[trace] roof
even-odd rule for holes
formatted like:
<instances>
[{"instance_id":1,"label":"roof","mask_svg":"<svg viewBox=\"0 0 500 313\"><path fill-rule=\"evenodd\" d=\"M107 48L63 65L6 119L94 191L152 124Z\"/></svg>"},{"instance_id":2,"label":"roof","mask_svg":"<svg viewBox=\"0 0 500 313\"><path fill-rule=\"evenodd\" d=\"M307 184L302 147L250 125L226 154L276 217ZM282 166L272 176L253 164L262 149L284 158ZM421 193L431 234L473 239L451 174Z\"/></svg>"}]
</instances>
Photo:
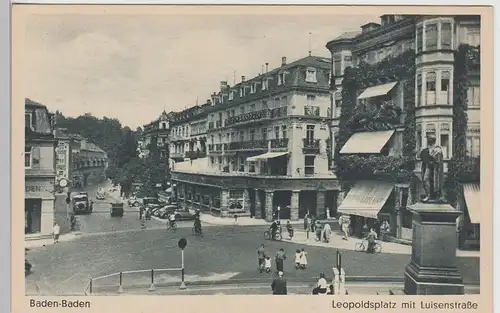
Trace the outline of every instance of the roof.
<instances>
[{"instance_id":1,"label":"roof","mask_svg":"<svg viewBox=\"0 0 500 313\"><path fill-rule=\"evenodd\" d=\"M31 107L35 107L47 109L48 108L44 105L38 102L32 100L28 98L25 98L25 106Z\"/></svg>"},{"instance_id":2,"label":"roof","mask_svg":"<svg viewBox=\"0 0 500 313\"><path fill-rule=\"evenodd\" d=\"M331 41L334 41L346 39L352 39L362 33L359 31L351 31L349 32L345 32L337 37L336 37Z\"/></svg>"}]
</instances>

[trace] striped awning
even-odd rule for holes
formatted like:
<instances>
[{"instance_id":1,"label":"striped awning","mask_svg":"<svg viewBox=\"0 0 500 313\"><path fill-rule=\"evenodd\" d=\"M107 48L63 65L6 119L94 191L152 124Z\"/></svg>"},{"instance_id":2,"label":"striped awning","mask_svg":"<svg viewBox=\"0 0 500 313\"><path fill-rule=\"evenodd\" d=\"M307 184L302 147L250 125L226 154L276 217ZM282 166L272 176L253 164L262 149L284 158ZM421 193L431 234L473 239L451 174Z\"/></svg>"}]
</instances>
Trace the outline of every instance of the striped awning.
<instances>
[{"instance_id":1,"label":"striped awning","mask_svg":"<svg viewBox=\"0 0 500 313\"><path fill-rule=\"evenodd\" d=\"M464 184L463 187L464 197L468 212L471 223L476 224L480 224L481 214L480 184Z\"/></svg>"},{"instance_id":2,"label":"striped awning","mask_svg":"<svg viewBox=\"0 0 500 313\"><path fill-rule=\"evenodd\" d=\"M391 138L395 131L393 130L389 130L385 131L381 131L367 132L356 133L352 135L342 148L340 152L342 154L369 154L380 153L383 148Z\"/></svg>"},{"instance_id":3,"label":"striped awning","mask_svg":"<svg viewBox=\"0 0 500 313\"><path fill-rule=\"evenodd\" d=\"M286 151L288 152L269 152L259 155L247 158L246 161L251 162L262 160L264 160L279 157L285 155L286 155L290 152Z\"/></svg>"},{"instance_id":4,"label":"striped awning","mask_svg":"<svg viewBox=\"0 0 500 313\"><path fill-rule=\"evenodd\" d=\"M397 82L393 82L391 83L385 84L367 88L358 97L358 99L363 99L380 96L385 95L386 95L396 86Z\"/></svg>"},{"instance_id":5,"label":"striped awning","mask_svg":"<svg viewBox=\"0 0 500 313\"><path fill-rule=\"evenodd\" d=\"M337 211L342 214L360 216L370 218L377 218L379 212L387 201L393 190L394 185L390 182L378 181L359 181L352 187L347 196L342 202Z\"/></svg>"}]
</instances>

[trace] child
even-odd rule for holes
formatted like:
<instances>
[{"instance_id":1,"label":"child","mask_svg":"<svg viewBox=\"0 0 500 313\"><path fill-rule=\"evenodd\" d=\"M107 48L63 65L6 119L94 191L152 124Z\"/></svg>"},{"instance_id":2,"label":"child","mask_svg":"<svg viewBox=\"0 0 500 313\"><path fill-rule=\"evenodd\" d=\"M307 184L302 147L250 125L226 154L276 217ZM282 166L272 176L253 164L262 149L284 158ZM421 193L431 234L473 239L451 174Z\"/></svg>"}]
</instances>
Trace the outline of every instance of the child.
<instances>
[{"instance_id":1,"label":"child","mask_svg":"<svg viewBox=\"0 0 500 313\"><path fill-rule=\"evenodd\" d=\"M60 226L56 223L55 222L53 229L53 235L54 243L58 243L59 241L60 230Z\"/></svg>"},{"instance_id":2,"label":"child","mask_svg":"<svg viewBox=\"0 0 500 313\"><path fill-rule=\"evenodd\" d=\"M295 259L295 268L298 269L300 268L300 262L302 254L301 250L299 249L296 250Z\"/></svg>"},{"instance_id":3,"label":"child","mask_svg":"<svg viewBox=\"0 0 500 313\"><path fill-rule=\"evenodd\" d=\"M307 268L308 263L307 258L307 253L302 247L300 255L300 268L304 269Z\"/></svg>"},{"instance_id":4,"label":"child","mask_svg":"<svg viewBox=\"0 0 500 313\"><path fill-rule=\"evenodd\" d=\"M266 256L265 260L264 261L264 269L266 273L270 273L271 271L271 260L270 256Z\"/></svg>"}]
</instances>

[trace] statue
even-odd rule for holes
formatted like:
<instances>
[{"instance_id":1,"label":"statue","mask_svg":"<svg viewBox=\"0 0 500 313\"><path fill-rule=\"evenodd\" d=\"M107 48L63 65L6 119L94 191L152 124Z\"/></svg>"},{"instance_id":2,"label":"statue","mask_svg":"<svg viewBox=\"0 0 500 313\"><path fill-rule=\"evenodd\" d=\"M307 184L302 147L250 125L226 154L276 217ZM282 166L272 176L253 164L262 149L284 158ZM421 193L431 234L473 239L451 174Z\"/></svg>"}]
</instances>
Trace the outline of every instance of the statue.
<instances>
[{"instance_id":1,"label":"statue","mask_svg":"<svg viewBox=\"0 0 500 313\"><path fill-rule=\"evenodd\" d=\"M422 150L420 154L420 158L422 161L422 179L426 195L422 202L435 201L442 201L442 191L444 183L443 151L441 147L436 145L436 138L433 136L428 136L428 147Z\"/></svg>"}]
</instances>

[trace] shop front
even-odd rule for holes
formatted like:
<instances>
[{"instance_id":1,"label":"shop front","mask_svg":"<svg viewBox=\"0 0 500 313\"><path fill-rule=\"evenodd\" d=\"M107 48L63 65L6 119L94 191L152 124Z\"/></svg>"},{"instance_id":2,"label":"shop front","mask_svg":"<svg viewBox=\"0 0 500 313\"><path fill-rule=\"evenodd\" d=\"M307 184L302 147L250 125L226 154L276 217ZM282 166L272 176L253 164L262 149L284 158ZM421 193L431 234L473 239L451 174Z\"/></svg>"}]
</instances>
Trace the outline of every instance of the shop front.
<instances>
[{"instance_id":1,"label":"shop front","mask_svg":"<svg viewBox=\"0 0 500 313\"><path fill-rule=\"evenodd\" d=\"M480 245L480 224L481 210L480 185L477 183L462 184L463 189L463 193L459 199L458 204L459 210L463 212L463 214L459 219L458 228L459 244L459 248L464 249L479 249Z\"/></svg>"},{"instance_id":2,"label":"shop front","mask_svg":"<svg viewBox=\"0 0 500 313\"><path fill-rule=\"evenodd\" d=\"M55 198L53 193L54 187L54 183L52 179L48 180L33 180L27 178L25 182L25 235L29 237L34 236L44 236L51 235L54 221L54 204Z\"/></svg>"}]
</instances>

